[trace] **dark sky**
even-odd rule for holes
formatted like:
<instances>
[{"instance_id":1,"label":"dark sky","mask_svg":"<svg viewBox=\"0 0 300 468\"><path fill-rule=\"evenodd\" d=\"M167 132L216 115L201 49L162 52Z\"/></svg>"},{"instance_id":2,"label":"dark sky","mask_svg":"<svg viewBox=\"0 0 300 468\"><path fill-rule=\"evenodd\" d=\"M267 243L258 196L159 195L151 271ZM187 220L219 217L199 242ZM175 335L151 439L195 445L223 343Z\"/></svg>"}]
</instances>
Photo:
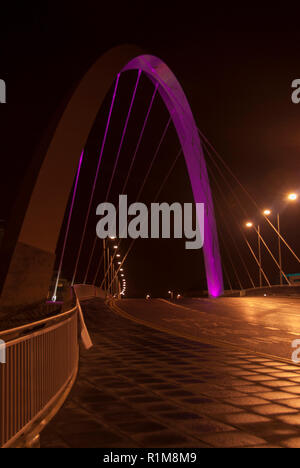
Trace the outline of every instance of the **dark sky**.
<instances>
[{"instance_id":1,"label":"dark sky","mask_svg":"<svg viewBox=\"0 0 300 468\"><path fill-rule=\"evenodd\" d=\"M299 129L300 107L291 103L291 81L300 77L300 46L299 9L276 5L268 6L231 6L228 2L218 5L214 2L208 7L206 2L182 2L178 5L166 2L114 2L110 7L101 2L81 2L76 5L66 2L44 2L39 6L30 6L27 2L22 6L16 5L10 9L2 6L0 38L1 44L0 78L7 82L7 105L0 105L0 119L1 131L0 218L7 221L20 184L33 153L53 115L65 97L94 60L111 47L126 43L133 43L164 60L171 68L184 88L199 126L261 207L271 207L275 212L280 209L282 214L282 228L292 246L300 253L300 243L297 232L300 215L299 204L286 207L281 203L287 192L300 190L300 134ZM168 289L205 289L201 252L186 252L179 242L139 241L128 259L127 274L130 294L163 294ZM241 249L245 249L232 216L233 211L242 225L246 218L239 210L219 174L217 176L224 190L221 196L212 182L217 211L225 212L232 233ZM177 164L164 193L164 201L181 199L192 200L189 183L182 160ZM90 165L85 174L92 173L101 138L105 114L105 105L89 138ZM160 163L154 170L151 181L161 180L177 149L176 137L171 132ZM151 158L151 151L144 149L144 165L139 162L132 185L132 198ZM256 216L255 210L232 180L228 179L251 218ZM124 103L120 105L120 117L124 112L132 84L132 76L124 79ZM219 222L220 235L235 259L236 254L224 226ZM148 141L157 141L165 123L161 117L161 126L154 122ZM284 252L285 270L295 272L300 267ZM152 201L155 185L153 181L145 192L145 200ZM276 252L276 242L268 228L264 227L266 236ZM70 274L73 248L67 255L66 276ZM265 257L266 267L275 282L276 273ZM157 103L156 115L164 116L162 103ZM88 234L85 255L87 255L93 234ZM257 270L251 262L249 267L257 282ZM110 161L108 156L103 171L109 173ZM101 201L105 188L99 190L97 202ZM145 84L145 100L152 89ZM136 110L143 112L142 96ZM77 211L84 211L84 199ZM230 262L226 256L225 263L230 271ZM91 233L95 224L95 219L91 219ZM89 187L87 175L83 187ZM132 144L129 136L128 157ZM126 148L123 157L126 170ZM249 258L247 251L243 250L245 259ZM244 276L239 264L236 269ZM119 177L122 181L122 162ZM73 232L77 230L75 218ZM248 237L255 243L255 236ZM223 201L224 195L230 207Z\"/></svg>"}]
</instances>

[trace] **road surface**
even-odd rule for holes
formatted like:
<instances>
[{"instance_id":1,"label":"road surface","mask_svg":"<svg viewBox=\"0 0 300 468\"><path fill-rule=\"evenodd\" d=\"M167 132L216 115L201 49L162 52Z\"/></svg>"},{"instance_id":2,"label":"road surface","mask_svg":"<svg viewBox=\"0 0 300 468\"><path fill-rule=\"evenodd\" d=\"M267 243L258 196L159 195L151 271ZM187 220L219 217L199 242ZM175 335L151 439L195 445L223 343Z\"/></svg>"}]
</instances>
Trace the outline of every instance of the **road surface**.
<instances>
[{"instance_id":1,"label":"road surface","mask_svg":"<svg viewBox=\"0 0 300 468\"><path fill-rule=\"evenodd\" d=\"M293 349L291 345L293 340L300 339L300 298L248 297L242 298L230 298L208 299L202 298L184 299L172 302L160 299L143 300L125 299L117 302L118 307L139 320L151 323L164 329L169 329L187 336L195 337L213 342L217 340L233 344L240 348L248 349L252 352L264 353L290 360Z\"/></svg>"},{"instance_id":2,"label":"road surface","mask_svg":"<svg viewBox=\"0 0 300 468\"><path fill-rule=\"evenodd\" d=\"M173 335L134 322L113 311L100 298L82 302L83 313L94 344L93 348L88 351L81 350L78 379L66 404L41 434L41 447L120 447L195 447L300 447L300 387L299 367L279 360L259 356L253 352L236 349L227 345L213 345ZM158 322L159 312L164 318L187 319L200 313L177 308L159 301L122 301L121 306L130 310L136 310L136 314L155 317ZM221 320L218 316L215 308L213 321ZM234 321L228 317L227 326ZM186 327L191 335L193 329Z\"/></svg>"}]
</instances>

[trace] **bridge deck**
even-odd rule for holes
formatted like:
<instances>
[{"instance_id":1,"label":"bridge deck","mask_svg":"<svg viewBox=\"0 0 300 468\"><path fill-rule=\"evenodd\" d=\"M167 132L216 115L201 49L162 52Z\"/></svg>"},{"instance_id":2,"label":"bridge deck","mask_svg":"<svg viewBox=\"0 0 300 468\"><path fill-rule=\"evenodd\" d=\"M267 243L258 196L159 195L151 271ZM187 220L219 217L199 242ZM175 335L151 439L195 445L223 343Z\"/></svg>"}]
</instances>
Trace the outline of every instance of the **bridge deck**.
<instances>
[{"instance_id":1,"label":"bridge deck","mask_svg":"<svg viewBox=\"0 0 300 468\"><path fill-rule=\"evenodd\" d=\"M259 357L255 353L238 351L228 347L203 344L154 330L116 315L98 298L84 303L84 311L95 346L81 355L79 377L67 403L41 435L41 447L186 447L300 446L299 395L300 391L298 367L275 360Z\"/></svg>"}]
</instances>

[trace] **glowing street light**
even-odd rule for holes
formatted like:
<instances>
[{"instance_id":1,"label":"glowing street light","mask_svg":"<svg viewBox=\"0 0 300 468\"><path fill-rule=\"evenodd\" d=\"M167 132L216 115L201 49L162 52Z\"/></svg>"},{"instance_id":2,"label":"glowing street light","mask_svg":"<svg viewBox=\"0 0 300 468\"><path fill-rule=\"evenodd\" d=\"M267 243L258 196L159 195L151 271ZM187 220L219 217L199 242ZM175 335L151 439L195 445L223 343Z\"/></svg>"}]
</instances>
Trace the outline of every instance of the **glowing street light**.
<instances>
[{"instance_id":1,"label":"glowing street light","mask_svg":"<svg viewBox=\"0 0 300 468\"><path fill-rule=\"evenodd\" d=\"M265 209L263 213L265 216L269 216L271 214L271 210L267 209L266 210Z\"/></svg>"},{"instance_id":2,"label":"glowing street light","mask_svg":"<svg viewBox=\"0 0 300 468\"><path fill-rule=\"evenodd\" d=\"M121 257L120 256L119 252L118 254L116 254L117 257Z\"/></svg>"},{"instance_id":3,"label":"glowing street light","mask_svg":"<svg viewBox=\"0 0 300 468\"><path fill-rule=\"evenodd\" d=\"M169 295L170 293L170 299L172 300L174 296L174 295L173 291L169 290L168 293Z\"/></svg>"},{"instance_id":4,"label":"glowing street light","mask_svg":"<svg viewBox=\"0 0 300 468\"><path fill-rule=\"evenodd\" d=\"M116 245L113 246L114 249L118 249L118 246Z\"/></svg>"},{"instance_id":5,"label":"glowing street light","mask_svg":"<svg viewBox=\"0 0 300 468\"><path fill-rule=\"evenodd\" d=\"M247 228L249 228L253 227L253 223L251 222L247 222L246 225Z\"/></svg>"},{"instance_id":6,"label":"glowing street light","mask_svg":"<svg viewBox=\"0 0 300 468\"><path fill-rule=\"evenodd\" d=\"M287 198L289 199L287 200L293 201L297 200L298 196L296 193L290 193Z\"/></svg>"}]
</instances>

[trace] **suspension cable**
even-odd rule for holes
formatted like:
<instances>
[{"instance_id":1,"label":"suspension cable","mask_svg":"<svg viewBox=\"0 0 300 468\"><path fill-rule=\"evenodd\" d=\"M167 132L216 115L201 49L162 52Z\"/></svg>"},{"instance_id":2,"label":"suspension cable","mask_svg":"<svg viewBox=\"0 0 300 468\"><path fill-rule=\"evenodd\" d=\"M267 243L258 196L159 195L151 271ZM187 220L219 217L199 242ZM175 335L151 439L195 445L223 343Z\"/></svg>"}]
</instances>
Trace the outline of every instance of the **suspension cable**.
<instances>
[{"instance_id":1,"label":"suspension cable","mask_svg":"<svg viewBox=\"0 0 300 468\"><path fill-rule=\"evenodd\" d=\"M235 180L242 189L247 196L259 211L260 209L257 203L250 193L239 180L237 177L214 147L198 127L198 132L203 141L207 142L206 143L212 150L217 157L222 163L227 170Z\"/></svg>"},{"instance_id":2,"label":"suspension cable","mask_svg":"<svg viewBox=\"0 0 300 468\"><path fill-rule=\"evenodd\" d=\"M83 150L80 157L78 166L76 176L73 192L72 197L69 213L67 223L63 244L60 260L58 269L57 276L53 293L52 300L55 303L56 299L58 284L60 278L65 251L67 239L68 237L71 219L73 211L74 204L77 191L78 182L82 163L83 158L84 150Z\"/></svg>"},{"instance_id":3,"label":"suspension cable","mask_svg":"<svg viewBox=\"0 0 300 468\"><path fill-rule=\"evenodd\" d=\"M179 152L178 152L176 157L169 170L167 174L167 177L165 177L154 199L154 201L156 201L164 186L167 181L168 178L175 166L175 164L177 161L182 152L182 148L180 148ZM136 239L133 239L127 251L120 264L118 269L115 274L115 278L117 276L125 261L133 246Z\"/></svg>"},{"instance_id":4,"label":"suspension cable","mask_svg":"<svg viewBox=\"0 0 300 468\"><path fill-rule=\"evenodd\" d=\"M241 233L243 238L256 262L259 266L262 272L267 283L267 284L271 286L270 282L266 274L263 269L260 265L254 253L254 252L249 243L234 213L231 213L232 216L238 227ZM230 212L230 208L227 200L220 186L216 181L215 175L214 175L212 171L211 170L211 174L214 179L215 182L221 196L225 202L226 206L229 207ZM230 190L232 191L232 188L225 177L222 171L221 170L217 171L220 173L223 179L226 183ZM212 156L209 152L207 153L210 157L212 161L214 161L216 167L219 169L218 165L217 165L216 161L213 160ZM242 209L244 209L243 205L241 205ZM233 191L233 195L235 196L235 194Z\"/></svg>"},{"instance_id":5,"label":"suspension cable","mask_svg":"<svg viewBox=\"0 0 300 468\"><path fill-rule=\"evenodd\" d=\"M168 121L165 127L157 147L153 157L150 164L142 185L138 193L137 197L137 201L138 201L141 194L149 176L152 168L157 156L160 149L162 143L165 137L167 131L171 122L171 117L169 117ZM120 246L121 242L121 240L119 240L118 247ZM116 254L115 252L114 256L114 258ZM102 287L102 282L100 287Z\"/></svg>"},{"instance_id":6,"label":"suspension cable","mask_svg":"<svg viewBox=\"0 0 300 468\"><path fill-rule=\"evenodd\" d=\"M107 201L109 196L112 184L115 174L118 163L126 132L132 109L136 94L138 86L142 71L143 70L139 69L135 85L127 115L123 129L117 153L115 160L113 169L108 186L106 195L105 202ZM97 241L97 236L95 236L91 252L89 258L83 283L85 284L86 282L90 267L95 248Z\"/></svg>"},{"instance_id":7,"label":"suspension cable","mask_svg":"<svg viewBox=\"0 0 300 468\"><path fill-rule=\"evenodd\" d=\"M221 236L221 242L223 245L223 247L229 259L233 270L236 278L239 284L241 290L243 290L244 289L241 282L238 274L233 262L231 254L228 248L227 247L225 242Z\"/></svg>"},{"instance_id":8,"label":"suspension cable","mask_svg":"<svg viewBox=\"0 0 300 468\"><path fill-rule=\"evenodd\" d=\"M204 135L198 127L199 135L212 150L217 157L242 189L243 191L254 205L257 210L261 211L261 210L257 203L250 193L239 180L237 177L214 147ZM266 220L272 228L281 239L286 246L290 251L297 261L300 263L300 259L292 248L278 231L268 218L267 216L264 216ZM237 199L237 200L241 207L238 197ZM210 155L213 161L212 155Z\"/></svg>"},{"instance_id":9,"label":"suspension cable","mask_svg":"<svg viewBox=\"0 0 300 468\"><path fill-rule=\"evenodd\" d=\"M225 274L226 279L229 285L231 291L233 291L232 284L230 280L228 272L226 267L224 263L222 263L223 270Z\"/></svg>"},{"instance_id":10,"label":"suspension cable","mask_svg":"<svg viewBox=\"0 0 300 468\"><path fill-rule=\"evenodd\" d=\"M248 276L253 287L255 289L255 285L251 275L248 268L247 267L243 257L240 251L234 238L231 233L228 223L221 210L217 210L219 211L219 215L221 216L227 231L231 239L240 259L245 270ZM208 170L210 174L210 175L213 179L215 184L219 191L222 195L222 191L220 186L212 170L208 166Z\"/></svg>"},{"instance_id":11,"label":"suspension cable","mask_svg":"<svg viewBox=\"0 0 300 468\"><path fill-rule=\"evenodd\" d=\"M252 248L246 237L245 236L245 240L248 246L248 247L252 254L258 266L262 272L265 279L269 287L271 287L271 284L263 269Z\"/></svg>"},{"instance_id":12,"label":"suspension cable","mask_svg":"<svg viewBox=\"0 0 300 468\"><path fill-rule=\"evenodd\" d=\"M170 124L172 120L172 117L170 116L165 127L157 147L153 157L151 161L145 177L138 193L137 197L137 201L139 201L139 199L146 183L151 172L153 166L158 154ZM131 250L131 249L133 245L131 242L129 249ZM118 246L119 247L121 242L122 241L119 241ZM118 270L115 276L116 276L119 271L119 268ZM103 281L102 282L100 287L102 287ZM133 239L133 244L135 240L136 239ZM116 254L115 252L114 256L114 258ZM122 266L123 262L121 262Z\"/></svg>"},{"instance_id":13,"label":"suspension cable","mask_svg":"<svg viewBox=\"0 0 300 468\"><path fill-rule=\"evenodd\" d=\"M274 261L276 265L279 269L280 272L284 277L288 284L289 286L290 284L290 282L283 270L281 268L279 264L271 251L264 240L257 228L254 225L254 228L257 234L263 243L267 250L270 255Z\"/></svg>"},{"instance_id":14,"label":"suspension cable","mask_svg":"<svg viewBox=\"0 0 300 468\"><path fill-rule=\"evenodd\" d=\"M136 157L144 134L145 129L153 104L155 97L156 96L159 84L157 83L156 82L155 86L150 102L143 124L133 156L127 174L125 181L123 185L121 193L124 194L129 178L131 174ZM95 275L94 274L93 283L91 284L95 285L98 276L103 260L103 252L102 252Z\"/></svg>"},{"instance_id":15,"label":"suspension cable","mask_svg":"<svg viewBox=\"0 0 300 468\"><path fill-rule=\"evenodd\" d=\"M137 153L139 149L145 129L149 116L149 115L151 111L155 96L156 96L159 84L157 83L156 83L147 112L144 120L137 144L132 158L130 166L128 170L126 178L122 188L122 192L120 193L124 194L130 176L132 171L133 165L135 161Z\"/></svg>"},{"instance_id":16,"label":"suspension cable","mask_svg":"<svg viewBox=\"0 0 300 468\"><path fill-rule=\"evenodd\" d=\"M268 218L266 215L265 218L276 233L284 243L286 246L290 251L298 262L300 263L300 259L299 258L293 250L285 240L278 230L277 230L273 224Z\"/></svg>"},{"instance_id":17,"label":"suspension cable","mask_svg":"<svg viewBox=\"0 0 300 468\"><path fill-rule=\"evenodd\" d=\"M112 111L114 106L117 90L120 76L120 72L117 76L114 89L111 103L107 120L106 126L99 157L96 171L95 175L92 189L89 202L88 208L85 219L84 226L78 251L75 266L71 284L73 286L77 272L78 264L82 249L83 242L85 235L89 216L94 195L95 188L97 180L105 144L106 142L108 130L111 118Z\"/></svg>"}]
</instances>

